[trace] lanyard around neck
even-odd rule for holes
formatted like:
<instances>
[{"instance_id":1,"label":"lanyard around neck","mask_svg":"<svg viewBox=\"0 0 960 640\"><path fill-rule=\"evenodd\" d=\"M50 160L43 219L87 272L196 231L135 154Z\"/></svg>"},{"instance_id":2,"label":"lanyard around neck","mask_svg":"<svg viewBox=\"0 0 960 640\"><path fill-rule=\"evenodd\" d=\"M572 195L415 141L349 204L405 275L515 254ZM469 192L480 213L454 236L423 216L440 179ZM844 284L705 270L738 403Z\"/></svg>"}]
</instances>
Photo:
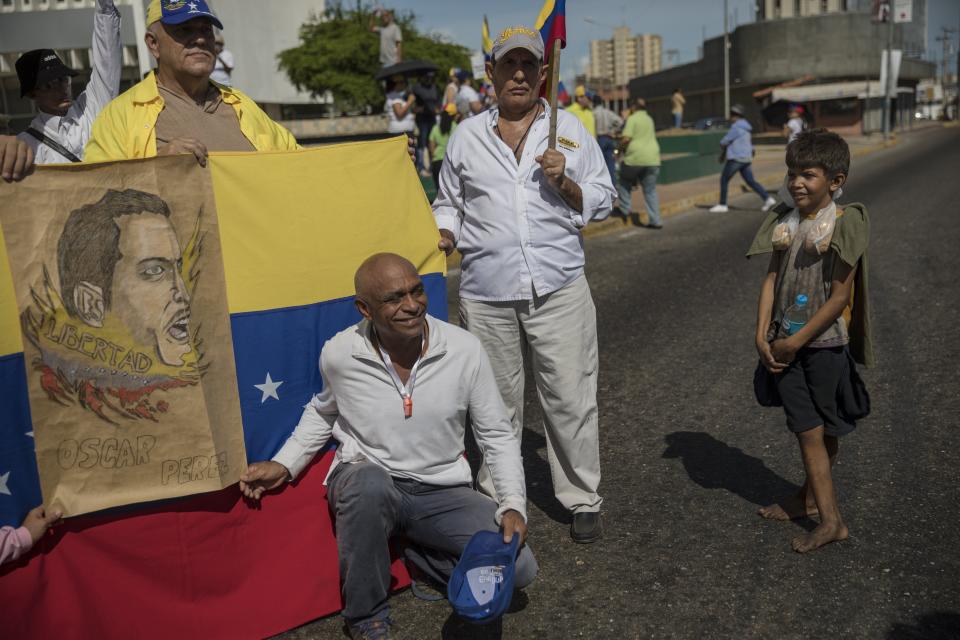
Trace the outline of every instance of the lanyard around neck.
<instances>
[{"instance_id":1,"label":"lanyard around neck","mask_svg":"<svg viewBox=\"0 0 960 640\"><path fill-rule=\"evenodd\" d=\"M389 374L393 381L402 399L404 415L405 419L412 417L413 411L412 395L415 383L418 367L422 359L423 353L424 338L421 336L421 341L420 354L410 370L410 373L406 385L402 382L395 368L389 355L382 347L379 339L374 330L374 335L378 350Z\"/></svg>"}]
</instances>

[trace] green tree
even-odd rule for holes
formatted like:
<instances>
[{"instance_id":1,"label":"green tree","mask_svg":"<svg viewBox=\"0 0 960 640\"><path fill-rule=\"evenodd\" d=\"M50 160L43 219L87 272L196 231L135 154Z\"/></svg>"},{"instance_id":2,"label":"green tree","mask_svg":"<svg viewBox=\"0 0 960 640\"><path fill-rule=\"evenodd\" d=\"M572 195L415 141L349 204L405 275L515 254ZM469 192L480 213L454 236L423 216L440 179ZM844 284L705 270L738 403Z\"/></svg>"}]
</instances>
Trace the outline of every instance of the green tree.
<instances>
[{"instance_id":1,"label":"green tree","mask_svg":"<svg viewBox=\"0 0 960 640\"><path fill-rule=\"evenodd\" d=\"M286 72L291 82L300 90L318 96L330 91L339 109L360 110L370 107L375 113L382 108L384 97L382 84L373 78L379 70L379 35L368 30L372 12L370 7L358 1L354 8L345 8L341 2L330 3L321 16L315 16L300 28L300 45L279 53L279 68ZM447 42L435 35L422 33L417 29L413 12L395 16L403 35L403 60L427 60L438 65L438 86L444 87L448 71L451 67L469 68L469 50L465 47Z\"/></svg>"}]
</instances>

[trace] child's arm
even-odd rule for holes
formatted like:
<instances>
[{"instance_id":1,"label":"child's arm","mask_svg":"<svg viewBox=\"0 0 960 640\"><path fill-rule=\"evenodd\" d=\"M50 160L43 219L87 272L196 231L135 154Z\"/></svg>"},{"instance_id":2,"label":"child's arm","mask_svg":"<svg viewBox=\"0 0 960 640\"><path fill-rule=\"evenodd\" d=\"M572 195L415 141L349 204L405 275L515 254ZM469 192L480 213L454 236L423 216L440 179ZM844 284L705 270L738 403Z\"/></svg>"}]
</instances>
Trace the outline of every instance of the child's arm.
<instances>
[{"instance_id":1,"label":"child's arm","mask_svg":"<svg viewBox=\"0 0 960 640\"><path fill-rule=\"evenodd\" d=\"M756 347L762 363L772 374L781 373L787 366L776 360L771 351L770 345L767 341L767 333L771 320L774 300L775 286L776 279L779 269L780 252L774 251L771 256L767 272L762 285L758 305L758 310L756 334Z\"/></svg>"},{"instance_id":2,"label":"child's arm","mask_svg":"<svg viewBox=\"0 0 960 640\"><path fill-rule=\"evenodd\" d=\"M856 271L856 267L851 267L836 256L830 297L826 302L797 333L787 338L776 340L771 346L772 353L778 361L788 363L792 361L797 351L818 336L832 324L841 314L849 302L854 278Z\"/></svg>"},{"instance_id":3,"label":"child's arm","mask_svg":"<svg viewBox=\"0 0 960 640\"><path fill-rule=\"evenodd\" d=\"M48 529L60 519L61 511L46 512L42 505L33 509L28 513L20 527L16 529L12 527L0 527L0 564L16 559L29 551L32 547Z\"/></svg>"},{"instance_id":4,"label":"child's arm","mask_svg":"<svg viewBox=\"0 0 960 640\"><path fill-rule=\"evenodd\" d=\"M0 527L0 564L15 560L30 550L33 543L32 537L28 529L24 526L17 528L9 526Z\"/></svg>"}]
</instances>

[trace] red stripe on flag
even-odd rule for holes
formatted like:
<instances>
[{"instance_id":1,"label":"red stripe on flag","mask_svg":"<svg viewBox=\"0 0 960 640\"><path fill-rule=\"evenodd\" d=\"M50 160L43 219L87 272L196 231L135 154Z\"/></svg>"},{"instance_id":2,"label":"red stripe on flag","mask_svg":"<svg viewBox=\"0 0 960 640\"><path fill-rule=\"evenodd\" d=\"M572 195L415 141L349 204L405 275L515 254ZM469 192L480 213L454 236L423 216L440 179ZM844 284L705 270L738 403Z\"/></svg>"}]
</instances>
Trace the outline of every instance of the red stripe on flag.
<instances>
[{"instance_id":1,"label":"red stripe on flag","mask_svg":"<svg viewBox=\"0 0 960 640\"><path fill-rule=\"evenodd\" d=\"M258 509L242 499L236 486L217 492L170 502L131 513L76 517L56 526L25 559L0 567L0 600L5 614L0 617L0 638L54 638L58 639L120 637L147 639L176 637L231 638L267 637L340 610L341 602L336 544L323 481L333 456L332 450L308 470L297 483L263 499ZM392 565L392 588L403 587L410 581L400 560Z\"/></svg>"}]
</instances>

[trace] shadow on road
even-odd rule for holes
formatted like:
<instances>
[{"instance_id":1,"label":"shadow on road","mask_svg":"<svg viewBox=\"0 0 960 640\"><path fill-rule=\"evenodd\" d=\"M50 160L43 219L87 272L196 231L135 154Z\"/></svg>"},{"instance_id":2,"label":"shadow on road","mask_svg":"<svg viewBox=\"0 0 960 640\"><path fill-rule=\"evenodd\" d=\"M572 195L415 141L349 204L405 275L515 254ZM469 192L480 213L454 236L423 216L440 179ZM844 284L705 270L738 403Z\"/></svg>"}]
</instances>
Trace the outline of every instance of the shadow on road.
<instances>
[{"instance_id":1,"label":"shadow on road","mask_svg":"<svg viewBox=\"0 0 960 640\"><path fill-rule=\"evenodd\" d=\"M763 461L723 442L704 432L680 431L666 435L665 439L667 446L662 458L680 458L691 480L708 489L725 489L758 506L766 505L797 492L799 487L768 468Z\"/></svg>"},{"instance_id":2,"label":"shadow on road","mask_svg":"<svg viewBox=\"0 0 960 640\"><path fill-rule=\"evenodd\" d=\"M960 614L953 612L937 611L918 615L914 624L901 623L893 623L887 635L885 640L953 640L960 637Z\"/></svg>"}]
</instances>

